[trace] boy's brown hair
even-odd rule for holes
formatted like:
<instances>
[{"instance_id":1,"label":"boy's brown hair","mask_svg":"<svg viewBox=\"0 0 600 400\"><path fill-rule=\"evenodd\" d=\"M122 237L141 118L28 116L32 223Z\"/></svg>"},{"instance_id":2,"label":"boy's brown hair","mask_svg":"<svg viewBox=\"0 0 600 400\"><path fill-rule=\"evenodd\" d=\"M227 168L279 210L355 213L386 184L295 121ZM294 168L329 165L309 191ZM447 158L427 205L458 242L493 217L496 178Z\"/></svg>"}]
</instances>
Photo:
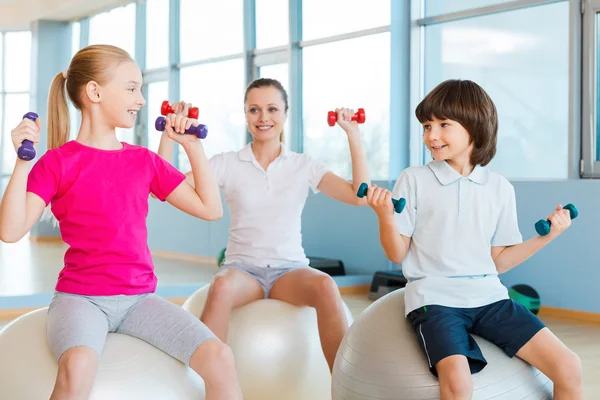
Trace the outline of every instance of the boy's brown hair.
<instances>
[{"instance_id":1,"label":"boy's brown hair","mask_svg":"<svg viewBox=\"0 0 600 400\"><path fill-rule=\"evenodd\" d=\"M471 164L485 166L492 160L495 155L496 151L498 124L497 110L489 95L477 84L468 80L446 80L433 89L420 103L415 110L416 117L422 123L431 121L435 118L441 120L449 119L460 123L468 132L470 136L470 143L474 144L471 156Z\"/></svg>"}]
</instances>

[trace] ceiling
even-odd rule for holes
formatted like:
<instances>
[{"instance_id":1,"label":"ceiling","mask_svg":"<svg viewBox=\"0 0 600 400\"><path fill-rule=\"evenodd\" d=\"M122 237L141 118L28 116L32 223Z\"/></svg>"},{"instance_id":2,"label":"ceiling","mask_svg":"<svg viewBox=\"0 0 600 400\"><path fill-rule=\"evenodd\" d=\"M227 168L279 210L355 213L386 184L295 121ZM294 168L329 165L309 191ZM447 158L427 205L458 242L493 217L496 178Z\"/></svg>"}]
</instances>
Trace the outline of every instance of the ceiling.
<instances>
[{"instance_id":1,"label":"ceiling","mask_svg":"<svg viewBox=\"0 0 600 400\"><path fill-rule=\"evenodd\" d=\"M0 0L0 30L29 29L30 23L36 20L62 20L66 21L75 19L106 10L124 4L132 2L132 0Z\"/></svg>"}]
</instances>

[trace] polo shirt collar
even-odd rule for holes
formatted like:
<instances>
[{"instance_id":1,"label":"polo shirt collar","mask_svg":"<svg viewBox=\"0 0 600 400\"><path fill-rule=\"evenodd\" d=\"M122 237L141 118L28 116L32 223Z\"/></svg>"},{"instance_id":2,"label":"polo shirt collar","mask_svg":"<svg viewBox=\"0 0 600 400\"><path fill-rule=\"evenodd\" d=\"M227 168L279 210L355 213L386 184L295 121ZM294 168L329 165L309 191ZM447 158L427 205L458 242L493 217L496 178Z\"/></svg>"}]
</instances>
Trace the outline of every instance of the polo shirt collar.
<instances>
[{"instance_id":1,"label":"polo shirt collar","mask_svg":"<svg viewBox=\"0 0 600 400\"><path fill-rule=\"evenodd\" d=\"M431 161L428 165L438 180L443 185L448 185L458 180L463 177L445 161ZM489 172L486 168L479 165L476 165L472 172L467 178L477 184L486 184L489 179Z\"/></svg>"}]
</instances>

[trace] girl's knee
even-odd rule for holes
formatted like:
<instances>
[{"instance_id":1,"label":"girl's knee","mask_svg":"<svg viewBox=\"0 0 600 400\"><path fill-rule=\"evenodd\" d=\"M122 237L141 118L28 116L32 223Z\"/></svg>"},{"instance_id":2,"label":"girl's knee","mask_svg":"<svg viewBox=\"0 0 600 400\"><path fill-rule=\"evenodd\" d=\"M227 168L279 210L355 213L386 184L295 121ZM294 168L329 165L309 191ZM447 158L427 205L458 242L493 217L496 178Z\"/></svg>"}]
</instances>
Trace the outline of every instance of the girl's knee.
<instances>
[{"instance_id":1,"label":"girl's knee","mask_svg":"<svg viewBox=\"0 0 600 400\"><path fill-rule=\"evenodd\" d=\"M194 352L190 361L190 366L203 377L208 373L221 374L225 374L234 370L235 366L233 353L230 347L218 339L210 339L198 347Z\"/></svg>"},{"instance_id":2,"label":"girl's knee","mask_svg":"<svg viewBox=\"0 0 600 400\"><path fill-rule=\"evenodd\" d=\"M58 366L57 385L64 391L68 393L78 393L88 385L88 381L92 380L95 375L97 367L98 357L95 351L91 348L83 346L79 346L70 349L63 353L59 361Z\"/></svg>"}]
</instances>

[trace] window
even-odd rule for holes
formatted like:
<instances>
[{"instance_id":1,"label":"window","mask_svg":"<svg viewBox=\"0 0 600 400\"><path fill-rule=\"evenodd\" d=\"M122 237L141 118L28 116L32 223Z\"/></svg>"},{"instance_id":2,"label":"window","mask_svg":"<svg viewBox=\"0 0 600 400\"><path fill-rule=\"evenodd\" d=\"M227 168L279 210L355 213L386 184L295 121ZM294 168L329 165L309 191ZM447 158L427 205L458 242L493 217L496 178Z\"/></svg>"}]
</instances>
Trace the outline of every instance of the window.
<instances>
[{"instance_id":1,"label":"window","mask_svg":"<svg viewBox=\"0 0 600 400\"><path fill-rule=\"evenodd\" d=\"M288 94L288 103L289 101L289 87L288 83L289 77L289 71L287 62L286 63L278 64L264 66L260 68L260 77L275 79L279 81L282 85ZM290 111L288 108L288 118L284 126L284 142L289 148L290 140L290 131L289 122L290 124L289 115ZM290 109L292 105L288 105Z\"/></svg>"},{"instance_id":2,"label":"window","mask_svg":"<svg viewBox=\"0 0 600 400\"><path fill-rule=\"evenodd\" d=\"M236 59L216 63L202 64L181 69L181 99L199 108L199 122L206 125L208 129L208 135L204 143L204 148L209 158L216 154L227 151L236 151L242 148L246 143L246 134L244 108L243 107L245 84L243 59ZM180 151L179 156L180 171L187 172L191 170L186 152Z\"/></svg>"},{"instance_id":3,"label":"window","mask_svg":"<svg viewBox=\"0 0 600 400\"><path fill-rule=\"evenodd\" d=\"M169 59L169 0L147 0L146 7L146 69L153 69L167 66Z\"/></svg>"},{"instance_id":4,"label":"window","mask_svg":"<svg viewBox=\"0 0 600 400\"><path fill-rule=\"evenodd\" d=\"M256 8L256 47L260 49L287 45L289 41L289 1L273 0L256 0L255 6Z\"/></svg>"},{"instance_id":5,"label":"window","mask_svg":"<svg viewBox=\"0 0 600 400\"><path fill-rule=\"evenodd\" d=\"M80 48L80 41L81 31L80 22L75 22L71 24L72 39L71 44L71 56L73 56L77 53Z\"/></svg>"},{"instance_id":6,"label":"window","mask_svg":"<svg viewBox=\"0 0 600 400\"><path fill-rule=\"evenodd\" d=\"M7 174L11 174L14 168L17 156L12 143L11 132L21 121L23 117L30 109L30 95L28 94L6 94L4 108L3 130L4 132L3 137L5 141L3 159L3 165L2 170Z\"/></svg>"},{"instance_id":7,"label":"window","mask_svg":"<svg viewBox=\"0 0 600 400\"><path fill-rule=\"evenodd\" d=\"M345 107L354 109L365 108L366 123L359 125L366 153L371 179L388 179L390 122L390 33L386 32L349 40L304 48L303 83L303 95L304 151L317 159L337 174L345 178L351 178L351 161L346 134L337 126L329 127L327 123L327 112L336 108ZM341 58L340 54L349 55Z\"/></svg>"},{"instance_id":8,"label":"window","mask_svg":"<svg viewBox=\"0 0 600 400\"><path fill-rule=\"evenodd\" d=\"M2 165L1 170L6 174L12 173L17 156L12 143L11 132L20 122L24 114L30 111L30 100L31 46L31 32L10 32L5 34L4 41L2 55L6 61L2 79L4 86L2 92L2 102L0 102L2 120L2 152L1 157Z\"/></svg>"},{"instance_id":9,"label":"window","mask_svg":"<svg viewBox=\"0 0 600 400\"><path fill-rule=\"evenodd\" d=\"M146 99L147 103L145 107L147 107L146 112L148 117L147 124L147 138L148 148L154 152L158 152L160 142L162 133L155 130L155 122L158 117L161 116L160 109L163 101L168 100L168 83L165 81L148 84L148 86Z\"/></svg>"},{"instance_id":10,"label":"window","mask_svg":"<svg viewBox=\"0 0 600 400\"><path fill-rule=\"evenodd\" d=\"M476 82L486 90L496 105L499 116L499 125L497 153L489 167L510 179L566 178L568 174L569 108L569 2L562 2L433 25L425 27L425 93L443 81L450 78L468 79Z\"/></svg>"},{"instance_id":11,"label":"window","mask_svg":"<svg viewBox=\"0 0 600 400\"><path fill-rule=\"evenodd\" d=\"M425 0L425 12L427 17L456 12L477 8L515 1L516 0L454 0L450 1L446 0Z\"/></svg>"},{"instance_id":12,"label":"window","mask_svg":"<svg viewBox=\"0 0 600 400\"><path fill-rule=\"evenodd\" d=\"M390 0L373 0L369 1L359 0L330 0L326 1L318 0L303 0L302 6L303 34L303 40L307 40L336 35L388 25L390 24L391 4Z\"/></svg>"},{"instance_id":13,"label":"window","mask_svg":"<svg viewBox=\"0 0 600 400\"><path fill-rule=\"evenodd\" d=\"M182 63L232 54L243 53L243 1L215 1L181 0L180 53Z\"/></svg>"},{"instance_id":14,"label":"window","mask_svg":"<svg viewBox=\"0 0 600 400\"><path fill-rule=\"evenodd\" d=\"M135 56L135 48L136 12L135 3L131 3L123 7L119 7L103 13L93 16L90 20L89 44L107 44L119 47L126 51L134 58Z\"/></svg>"},{"instance_id":15,"label":"window","mask_svg":"<svg viewBox=\"0 0 600 400\"><path fill-rule=\"evenodd\" d=\"M10 92L23 92L29 91L30 87L31 59L31 32L12 32L6 33L5 47L5 56L7 61L5 64L5 91Z\"/></svg>"}]
</instances>

